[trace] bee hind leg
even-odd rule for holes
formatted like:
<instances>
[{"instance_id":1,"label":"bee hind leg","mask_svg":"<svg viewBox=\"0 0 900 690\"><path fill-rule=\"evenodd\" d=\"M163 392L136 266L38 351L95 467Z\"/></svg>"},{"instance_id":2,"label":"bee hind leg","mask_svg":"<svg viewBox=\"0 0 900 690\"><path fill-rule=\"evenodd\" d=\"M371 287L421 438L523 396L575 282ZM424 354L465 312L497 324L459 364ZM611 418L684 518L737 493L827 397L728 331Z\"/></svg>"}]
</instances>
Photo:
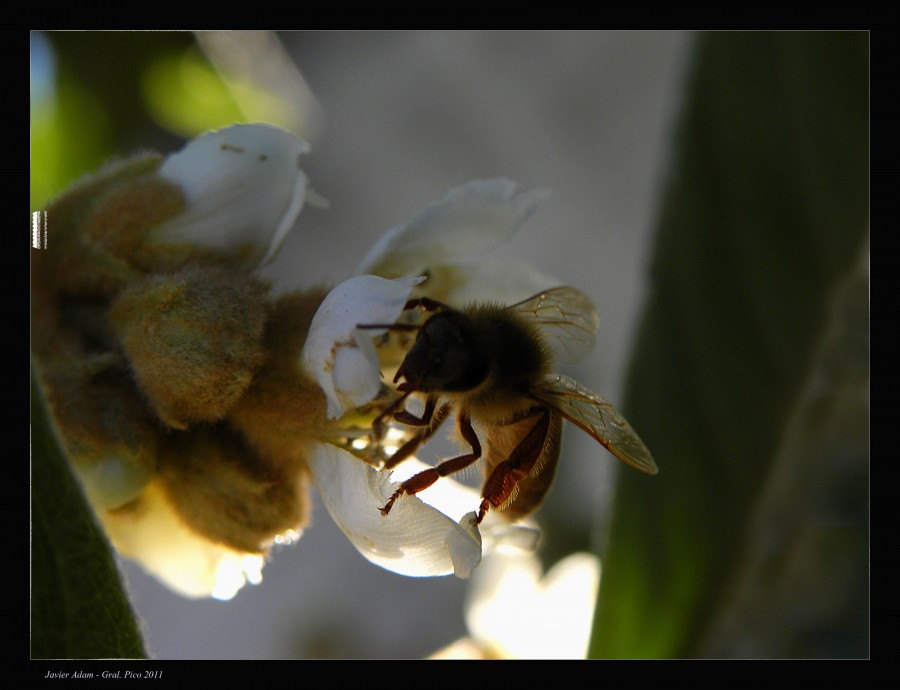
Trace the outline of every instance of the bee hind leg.
<instances>
[{"instance_id":1,"label":"bee hind leg","mask_svg":"<svg viewBox=\"0 0 900 690\"><path fill-rule=\"evenodd\" d=\"M551 411L543 406L535 409L535 415L539 417L537 421L511 453L507 459L497 465L486 480L483 492L483 497L476 520L476 524L480 523L490 508L499 508L508 502L515 495L517 483L529 475L544 451L544 444L550 430Z\"/></svg>"}]
</instances>

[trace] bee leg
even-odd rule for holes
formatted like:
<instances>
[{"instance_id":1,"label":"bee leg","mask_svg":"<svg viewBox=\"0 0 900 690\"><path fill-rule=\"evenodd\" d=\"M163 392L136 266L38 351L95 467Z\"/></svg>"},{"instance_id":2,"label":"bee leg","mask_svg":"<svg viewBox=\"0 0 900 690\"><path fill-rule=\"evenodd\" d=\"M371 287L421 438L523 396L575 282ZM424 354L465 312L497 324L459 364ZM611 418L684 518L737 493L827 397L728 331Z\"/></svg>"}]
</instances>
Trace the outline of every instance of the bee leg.
<instances>
[{"instance_id":1,"label":"bee leg","mask_svg":"<svg viewBox=\"0 0 900 690\"><path fill-rule=\"evenodd\" d=\"M416 416L404 409L397 412L393 415L394 420L407 426L420 427L416 435L397 450L383 465L383 469L391 469L409 457L438 430L450 411L450 405L443 405L435 414L436 401L435 397L428 397L425 409L421 418Z\"/></svg>"},{"instance_id":2,"label":"bee leg","mask_svg":"<svg viewBox=\"0 0 900 690\"><path fill-rule=\"evenodd\" d=\"M394 418L398 413L398 408L403 412L402 407L409 396L414 390L403 390L403 394L395 400L386 408L372 421L371 426L375 440L379 441L384 437L385 429L388 420Z\"/></svg>"},{"instance_id":3,"label":"bee leg","mask_svg":"<svg viewBox=\"0 0 900 690\"><path fill-rule=\"evenodd\" d=\"M514 495L518 482L528 476L542 454L545 442L550 429L551 414L549 409L545 407L532 408L539 419L505 461L498 464L485 482L482 501L476 520L476 524L481 522L490 507L498 508L506 503Z\"/></svg>"},{"instance_id":4,"label":"bee leg","mask_svg":"<svg viewBox=\"0 0 900 690\"><path fill-rule=\"evenodd\" d=\"M459 428L463 438L471 445L471 453L447 460L434 467L420 472L403 482L391 497L387 504L380 509L383 516L387 516L395 502L402 494L412 495L427 488L433 484L440 478L457 472L472 464L481 457L482 451L480 442L467 415L459 414Z\"/></svg>"}]
</instances>

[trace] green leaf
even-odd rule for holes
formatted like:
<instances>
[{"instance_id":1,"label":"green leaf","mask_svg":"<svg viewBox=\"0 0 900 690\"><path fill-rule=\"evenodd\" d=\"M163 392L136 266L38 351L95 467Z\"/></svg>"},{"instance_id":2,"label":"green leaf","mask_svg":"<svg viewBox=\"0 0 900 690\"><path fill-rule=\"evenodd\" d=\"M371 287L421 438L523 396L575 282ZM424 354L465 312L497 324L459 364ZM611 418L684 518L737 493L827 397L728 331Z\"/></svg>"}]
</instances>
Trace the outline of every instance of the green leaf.
<instances>
[{"instance_id":1,"label":"green leaf","mask_svg":"<svg viewBox=\"0 0 900 690\"><path fill-rule=\"evenodd\" d=\"M239 106L221 78L197 49L194 48L181 54L166 55L147 65L142 77L142 86L148 110L155 119L168 129L188 138L204 132L247 120Z\"/></svg>"},{"instance_id":2,"label":"green leaf","mask_svg":"<svg viewBox=\"0 0 900 690\"><path fill-rule=\"evenodd\" d=\"M839 390L859 360L824 356L828 339L841 317L848 277L856 271L868 237L868 35L862 32L726 32L700 35L661 217L649 296L627 384L625 413L654 454L661 471L656 478L623 471L619 478L590 656L644 658L759 655L784 656L864 656L868 641L856 609L864 610L867 581L866 528L868 453L857 432L835 437L852 443L848 463L832 462L808 430L844 422L827 411L841 408L828 390L810 398L825 358L840 370L833 378ZM796 536L836 504L848 540L836 549L807 550L807 572L833 572L836 564L853 587L834 589L819 582L809 596L845 597L831 609L843 614L791 620L787 605L775 609L756 637L795 627L779 644L748 648L742 635L733 634L730 646L715 643L715 631L730 630L747 610L747 582L767 585L759 591L791 591L783 582L800 572L790 566L809 542ZM855 489L841 496L839 478L850 473ZM788 495L794 498L786 519L779 523L771 518L784 510ZM824 473L823 483L804 482L805 473ZM765 529L778 549L765 555ZM807 415L806 433L796 433L797 419ZM812 626L806 637L796 627ZM792 536L776 532L780 523Z\"/></svg>"},{"instance_id":3,"label":"green leaf","mask_svg":"<svg viewBox=\"0 0 900 690\"><path fill-rule=\"evenodd\" d=\"M147 65L166 56L180 54L194 42L190 32L32 31L32 86L40 86L31 98L31 208L40 209L82 175L114 157L124 155L150 145L154 148L176 148L180 140L167 134L149 117L141 91L142 78Z\"/></svg>"},{"instance_id":4,"label":"green leaf","mask_svg":"<svg viewBox=\"0 0 900 690\"><path fill-rule=\"evenodd\" d=\"M42 390L33 369L31 387L31 451L32 455L31 556L31 657L44 659L147 658L131 606L123 590L110 546L97 524L79 483L72 473L54 431Z\"/></svg>"}]
</instances>

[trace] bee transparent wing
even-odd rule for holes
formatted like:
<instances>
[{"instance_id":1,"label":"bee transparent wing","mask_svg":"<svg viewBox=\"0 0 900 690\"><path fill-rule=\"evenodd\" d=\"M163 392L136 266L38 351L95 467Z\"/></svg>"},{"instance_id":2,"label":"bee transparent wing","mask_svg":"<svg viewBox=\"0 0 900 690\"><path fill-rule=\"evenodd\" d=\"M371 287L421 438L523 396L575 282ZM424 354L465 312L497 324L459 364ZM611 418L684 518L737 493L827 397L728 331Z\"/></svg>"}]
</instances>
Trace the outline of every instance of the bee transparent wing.
<instances>
[{"instance_id":1,"label":"bee transparent wing","mask_svg":"<svg viewBox=\"0 0 900 690\"><path fill-rule=\"evenodd\" d=\"M559 374L545 376L531 392L534 397L551 406L571 422L589 434L620 460L640 471L653 475L658 474L658 468L649 450L618 410L601 396L583 386L572 378Z\"/></svg>"},{"instance_id":2,"label":"bee transparent wing","mask_svg":"<svg viewBox=\"0 0 900 690\"><path fill-rule=\"evenodd\" d=\"M599 318L591 300L585 293L574 288L565 286L546 290L508 308L538 327L546 342L553 350L555 356L562 361L569 363L580 360L592 350L599 326Z\"/></svg>"}]
</instances>

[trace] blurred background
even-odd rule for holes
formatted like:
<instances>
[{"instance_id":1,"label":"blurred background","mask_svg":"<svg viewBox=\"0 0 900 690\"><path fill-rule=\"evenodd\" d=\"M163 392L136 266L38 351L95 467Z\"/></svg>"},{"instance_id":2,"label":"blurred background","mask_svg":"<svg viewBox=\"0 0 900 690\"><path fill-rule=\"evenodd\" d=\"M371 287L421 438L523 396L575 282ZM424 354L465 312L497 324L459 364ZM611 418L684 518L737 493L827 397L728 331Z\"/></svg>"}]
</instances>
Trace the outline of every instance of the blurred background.
<instances>
[{"instance_id":1,"label":"blurred background","mask_svg":"<svg viewBox=\"0 0 900 690\"><path fill-rule=\"evenodd\" d=\"M200 132L242 121L269 121L289 128L313 146L303 165L316 191L331 202L328 210L306 208L267 275L283 290L343 280L384 231L411 218L421 207L470 179L504 176L526 188L546 188L552 193L505 251L592 295L602 319L598 346L591 357L565 371L619 405L648 294L654 246L668 188L678 119L685 103L689 71L700 37L688 32L507 31L305 32L138 33L32 32L32 209L39 210L66 185L111 157L147 148L169 153ZM422 658L466 634L462 609L468 584L454 578L412 580L382 570L361 558L318 503L311 524L297 544L279 550L264 569L262 585L244 588L232 601L190 601L176 596L127 561L121 566L151 654L158 659ZM543 532L540 554L547 567L570 552L607 548L617 462L583 434L569 430L554 489L539 516ZM833 655L864 655L868 645L856 636ZM665 451L659 452L641 424L632 419L666 474ZM751 481L754 503L772 462ZM659 503L647 509L648 521L665 523ZM863 574L863 599L854 599L854 611L868 608ZM711 646L706 654L729 657L735 651ZM680 656L678 645L646 653ZM807 655L784 646L779 656ZM786 418L793 408L786 402L776 412ZM825 331L826 313L812 330ZM747 654L766 655L750 644ZM719 477L724 485L743 480ZM798 390L808 371L798 373Z\"/></svg>"}]
</instances>

